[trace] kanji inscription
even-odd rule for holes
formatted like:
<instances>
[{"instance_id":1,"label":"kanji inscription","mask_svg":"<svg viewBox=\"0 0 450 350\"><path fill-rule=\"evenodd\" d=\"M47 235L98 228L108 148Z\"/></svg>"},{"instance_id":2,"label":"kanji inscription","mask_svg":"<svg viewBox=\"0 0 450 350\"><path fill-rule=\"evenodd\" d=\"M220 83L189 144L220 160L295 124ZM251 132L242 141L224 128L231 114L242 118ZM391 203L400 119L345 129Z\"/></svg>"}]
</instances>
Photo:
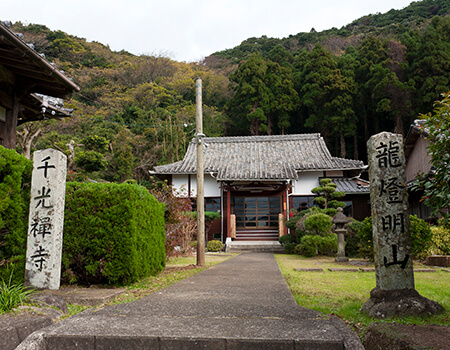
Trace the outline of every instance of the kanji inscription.
<instances>
[{"instance_id":1,"label":"kanji inscription","mask_svg":"<svg viewBox=\"0 0 450 350\"><path fill-rule=\"evenodd\" d=\"M67 162L65 154L53 149L47 149L33 153L33 166L29 220L27 244L26 279L27 285L42 289L59 289L60 282L61 258L64 214L66 167Z\"/></svg>"},{"instance_id":2,"label":"kanji inscription","mask_svg":"<svg viewBox=\"0 0 450 350\"><path fill-rule=\"evenodd\" d=\"M368 142L368 148L370 187L370 193L372 212L373 239L375 254L376 284L379 288L383 290L414 289L414 278L411 257L411 243L405 170L405 162L402 135L384 132L371 137Z\"/></svg>"}]
</instances>

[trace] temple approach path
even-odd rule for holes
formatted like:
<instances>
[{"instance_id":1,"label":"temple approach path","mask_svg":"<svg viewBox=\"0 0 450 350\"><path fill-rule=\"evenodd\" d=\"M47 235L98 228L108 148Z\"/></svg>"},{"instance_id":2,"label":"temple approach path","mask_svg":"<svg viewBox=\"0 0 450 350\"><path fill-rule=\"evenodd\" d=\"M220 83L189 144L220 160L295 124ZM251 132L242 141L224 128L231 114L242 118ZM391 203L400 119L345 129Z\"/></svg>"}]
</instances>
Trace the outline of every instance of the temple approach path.
<instances>
[{"instance_id":1,"label":"temple approach path","mask_svg":"<svg viewBox=\"0 0 450 350\"><path fill-rule=\"evenodd\" d=\"M32 334L18 349L36 350L77 349L220 349L303 349L364 349L358 337L340 319L298 306L295 301L281 273L273 254L269 253L246 253L237 256L160 291L134 302L91 309Z\"/></svg>"}]
</instances>

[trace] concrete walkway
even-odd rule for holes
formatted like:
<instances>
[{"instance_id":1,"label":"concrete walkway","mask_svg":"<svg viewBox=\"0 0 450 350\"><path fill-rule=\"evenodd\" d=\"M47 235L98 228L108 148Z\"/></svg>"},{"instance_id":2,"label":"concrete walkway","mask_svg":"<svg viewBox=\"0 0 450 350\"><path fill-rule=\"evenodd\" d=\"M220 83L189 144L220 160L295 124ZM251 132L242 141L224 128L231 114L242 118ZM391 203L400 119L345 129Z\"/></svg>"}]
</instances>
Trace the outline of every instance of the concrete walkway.
<instances>
[{"instance_id":1,"label":"concrete walkway","mask_svg":"<svg viewBox=\"0 0 450 350\"><path fill-rule=\"evenodd\" d=\"M86 311L35 333L17 348L22 350L87 349L235 349L364 349L358 338L341 320L298 306L293 298L272 253L249 253L237 256L158 292L131 303L104 307Z\"/></svg>"}]
</instances>

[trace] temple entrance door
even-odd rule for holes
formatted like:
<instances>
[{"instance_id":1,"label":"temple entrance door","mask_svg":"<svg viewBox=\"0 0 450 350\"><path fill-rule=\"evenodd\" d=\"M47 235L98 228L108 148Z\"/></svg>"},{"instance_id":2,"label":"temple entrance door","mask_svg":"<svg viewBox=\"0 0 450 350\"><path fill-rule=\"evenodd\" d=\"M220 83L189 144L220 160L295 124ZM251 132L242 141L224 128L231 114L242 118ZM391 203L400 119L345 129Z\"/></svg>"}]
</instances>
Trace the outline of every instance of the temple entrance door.
<instances>
[{"instance_id":1,"label":"temple entrance door","mask_svg":"<svg viewBox=\"0 0 450 350\"><path fill-rule=\"evenodd\" d=\"M278 228L278 216L281 211L281 196L273 196L269 197L265 196L259 197L234 197L234 213L236 216L236 226L237 230L252 230L250 229L259 230L274 229Z\"/></svg>"}]
</instances>

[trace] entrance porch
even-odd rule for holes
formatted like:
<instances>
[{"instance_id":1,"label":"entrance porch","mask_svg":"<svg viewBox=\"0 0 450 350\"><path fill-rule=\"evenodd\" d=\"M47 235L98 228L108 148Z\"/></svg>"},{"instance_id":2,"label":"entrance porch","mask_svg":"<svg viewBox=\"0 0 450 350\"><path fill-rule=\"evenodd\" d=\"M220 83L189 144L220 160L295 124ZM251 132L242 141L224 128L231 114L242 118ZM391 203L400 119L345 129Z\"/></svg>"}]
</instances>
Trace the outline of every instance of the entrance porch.
<instances>
[{"instance_id":1,"label":"entrance porch","mask_svg":"<svg viewBox=\"0 0 450 350\"><path fill-rule=\"evenodd\" d=\"M224 191L223 199L226 204L223 216L226 222L226 240L227 250L231 249L234 251L240 250L277 251L283 251L278 238L287 233L285 225L285 218L288 210L287 205L287 196L288 188L287 183L277 182L266 183L258 182L250 183L230 183L223 187Z\"/></svg>"}]
</instances>

